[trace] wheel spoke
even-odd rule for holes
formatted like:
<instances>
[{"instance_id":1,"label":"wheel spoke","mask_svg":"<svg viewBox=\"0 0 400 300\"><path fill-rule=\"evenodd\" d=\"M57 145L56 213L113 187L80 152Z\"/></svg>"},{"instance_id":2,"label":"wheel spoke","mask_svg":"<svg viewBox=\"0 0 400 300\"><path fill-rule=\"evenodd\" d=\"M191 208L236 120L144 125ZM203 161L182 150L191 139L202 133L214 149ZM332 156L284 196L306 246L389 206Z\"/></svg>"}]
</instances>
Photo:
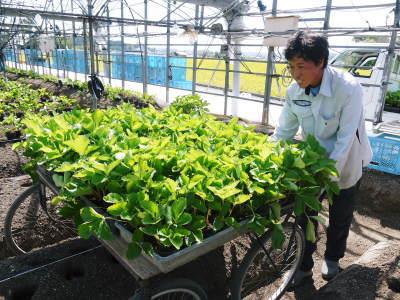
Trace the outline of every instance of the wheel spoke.
<instances>
[{"instance_id":1,"label":"wheel spoke","mask_svg":"<svg viewBox=\"0 0 400 300\"><path fill-rule=\"evenodd\" d=\"M285 276L286 272L295 272L301 258L304 246L304 235L298 227L290 226L292 227L284 226L284 232L286 239L282 249L273 249L269 232L253 244L249 251L244 258L238 271L233 278L236 283L233 285L232 294L233 299L263 299L276 300L281 296L285 289L287 284L289 283Z\"/></svg>"}]
</instances>

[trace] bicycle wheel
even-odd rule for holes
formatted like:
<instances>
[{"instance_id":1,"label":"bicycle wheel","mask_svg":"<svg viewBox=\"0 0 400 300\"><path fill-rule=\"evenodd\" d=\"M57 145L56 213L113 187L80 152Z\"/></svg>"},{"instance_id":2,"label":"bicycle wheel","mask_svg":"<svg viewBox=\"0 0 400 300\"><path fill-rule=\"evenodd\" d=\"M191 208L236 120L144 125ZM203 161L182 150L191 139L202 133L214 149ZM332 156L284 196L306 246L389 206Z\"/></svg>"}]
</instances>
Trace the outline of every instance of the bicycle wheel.
<instances>
[{"instance_id":1,"label":"bicycle wheel","mask_svg":"<svg viewBox=\"0 0 400 300\"><path fill-rule=\"evenodd\" d=\"M146 288L146 292L143 288L128 300L172 300L176 299L189 300L206 300L208 299L207 295L202 287L196 283L190 280L186 279L171 279L173 280L164 281L157 285ZM147 292L147 295L144 293Z\"/></svg>"},{"instance_id":2,"label":"bicycle wheel","mask_svg":"<svg viewBox=\"0 0 400 300\"><path fill-rule=\"evenodd\" d=\"M4 224L4 238L9 249L15 254L19 254L28 252L35 248L41 248L55 243L68 238L76 236L76 232L72 220L62 218L56 212L59 207L50 205L50 200L56 195L41 184L36 184L25 190L12 204L7 213ZM40 203L41 195L45 196L43 204L46 208L47 212L45 211Z\"/></svg>"},{"instance_id":3,"label":"bicycle wheel","mask_svg":"<svg viewBox=\"0 0 400 300\"><path fill-rule=\"evenodd\" d=\"M256 299L273 300L278 299L282 296L291 280L301 261L304 253L305 241L304 234L300 227L289 222L284 228L285 241L282 249L275 249L272 247L271 234L270 230L260 238L259 241L255 240L249 252L245 256L239 268L234 275L232 280L231 291L232 299L236 300L241 299L251 300Z\"/></svg>"}]
</instances>

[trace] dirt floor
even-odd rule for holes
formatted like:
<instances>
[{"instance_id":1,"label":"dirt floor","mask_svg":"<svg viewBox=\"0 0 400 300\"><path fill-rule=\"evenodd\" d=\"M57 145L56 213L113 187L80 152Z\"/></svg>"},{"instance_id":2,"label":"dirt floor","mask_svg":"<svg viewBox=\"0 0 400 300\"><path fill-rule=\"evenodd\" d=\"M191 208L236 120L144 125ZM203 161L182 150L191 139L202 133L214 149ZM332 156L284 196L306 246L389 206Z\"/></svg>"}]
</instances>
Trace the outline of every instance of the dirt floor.
<instances>
[{"instance_id":1,"label":"dirt floor","mask_svg":"<svg viewBox=\"0 0 400 300\"><path fill-rule=\"evenodd\" d=\"M45 248L26 255L22 255L12 258L12 254L5 246L3 239L3 229L0 225L0 288L0 298L9 299L126 299L134 293L139 284L96 240L83 240L75 237L55 244L52 238L42 240L38 248ZM371 246L385 239L400 241L400 209L397 203L400 190L400 177L366 169L361 186L361 193L348 241L347 255L341 261L341 267L346 268ZM231 271L237 268L242 254L246 252L248 243L245 237L241 237L206 255L166 275L155 277L154 283L166 278L191 278L200 284L207 292L210 299L227 299ZM0 223L4 220L7 210L16 197L30 185L30 178L26 176L18 176L22 171L17 167L20 163L17 155L7 146L0 149L0 165L7 171L0 180ZM283 299L307 299L327 283L320 276L319 270L324 249L326 226L320 226L318 248L315 257L314 277L302 287L285 294ZM389 299L400 299L400 294L396 294L383 284L374 283L365 288L374 290L381 295L391 295ZM72 255L90 249L85 253L74 256ZM364 300L354 295L354 299ZM52 263L60 259L65 259L56 263Z\"/></svg>"},{"instance_id":2,"label":"dirt floor","mask_svg":"<svg viewBox=\"0 0 400 300\"><path fill-rule=\"evenodd\" d=\"M25 161L20 152L13 151L10 144L0 146L0 299L61 299L128 299L139 286L139 282L102 246L94 239L85 240L70 236L62 241L55 239L50 230L54 224L43 220L41 239L35 238L37 249L28 254L15 256L6 246L4 240L3 223L8 210L14 200L32 184L28 175L24 175L21 166ZM400 187L400 176L383 173L366 168L361 184L361 189L348 242L346 256L339 262L343 269L350 265L370 247L380 241L389 240L400 242L400 207L399 203ZM170 273L154 278L151 282L156 283L169 278L191 278L204 288L210 299L220 300L229 298L228 289L231 273L237 269L243 255L248 249L248 238L240 237L178 269ZM305 285L285 294L282 299L319 299L312 296L327 283L321 278L319 270L325 248L326 232L326 225L320 225L319 230L318 248L314 256L315 260L314 275ZM400 299L400 291L396 292L387 281L367 270L359 276L367 276L362 287L376 297L367 299L384 299L391 300ZM366 300L362 295L355 292L349 299ZM400 259L400 253L393 253ZM399 278L399 273L393 274Z\"/></svg>"}]
</instances>

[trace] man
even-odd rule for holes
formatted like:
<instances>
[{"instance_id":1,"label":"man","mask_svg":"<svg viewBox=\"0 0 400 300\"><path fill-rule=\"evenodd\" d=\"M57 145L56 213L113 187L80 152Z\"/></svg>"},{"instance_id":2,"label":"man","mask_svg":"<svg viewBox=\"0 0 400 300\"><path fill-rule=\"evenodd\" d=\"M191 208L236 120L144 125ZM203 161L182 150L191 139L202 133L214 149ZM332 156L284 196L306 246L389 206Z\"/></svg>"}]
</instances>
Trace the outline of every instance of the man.
<instances>
[{"instance_id":1,"label":"man","mask_svg":"<svg viewBox=\"0 0 400 300\"><path fill-rule=\"evenodd\" d=\"M327 241L325 255L321 270L322 277L327 280L333 278L339 271L339 259L344 256L348 234L353 215L355 198L362 173L362 167L367 165L373 156L366 132L363 114L362 93L361 86L352 75L347 72L327 66L329 52L327 39L323 36L302 31L298 31L289 41L285 53L289 69L294 80L287 90L285 103L275 131L271 140L286 140L294 137L300 126L303 136L313 135L326 150L329 157L337 162L336 166L340 176L337 178L341 193L333 198L333 204L329 206L329 226L327 230ZM305 278L312 276L313 263L312 255L316 248L316 244L306 240L305 254L299 270L295 275L291 286L301 285ZM298 221L304 231L306 227L306 216Z\"/></svg>"}]
</instances>

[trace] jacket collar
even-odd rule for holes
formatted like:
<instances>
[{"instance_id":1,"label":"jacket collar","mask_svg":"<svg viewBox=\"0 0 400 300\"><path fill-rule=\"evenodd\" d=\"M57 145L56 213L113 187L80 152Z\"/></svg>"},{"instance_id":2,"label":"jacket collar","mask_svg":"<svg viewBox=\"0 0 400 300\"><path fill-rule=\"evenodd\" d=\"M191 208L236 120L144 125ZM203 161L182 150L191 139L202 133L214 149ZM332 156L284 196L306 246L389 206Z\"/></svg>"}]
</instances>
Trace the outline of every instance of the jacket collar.
<instances>
[{"instance_id":1,"label":"jacket collar","mask_svg":"<svg viewBox=\"0 0 400 300\"><path fill-rule=\"evenodd\" d=\"M323 76L322 78L321 85L319 93L327 97L331 97L332 95L332 71L330 66L327 66L324 70ZM296 93L296 95L300 95L305 94L305 88L301 88L296 84L297 88Z\"/></svg>"}]
</instances>

